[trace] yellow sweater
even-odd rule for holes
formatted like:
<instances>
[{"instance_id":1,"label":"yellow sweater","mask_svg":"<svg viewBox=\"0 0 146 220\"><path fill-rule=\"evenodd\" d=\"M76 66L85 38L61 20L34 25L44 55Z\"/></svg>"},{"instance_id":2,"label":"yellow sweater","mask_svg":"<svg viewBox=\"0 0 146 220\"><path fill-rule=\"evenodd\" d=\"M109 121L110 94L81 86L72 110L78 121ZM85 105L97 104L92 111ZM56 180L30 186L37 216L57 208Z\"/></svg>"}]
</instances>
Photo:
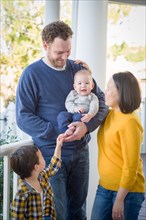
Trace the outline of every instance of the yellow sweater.
<instances>
[{"instance_id":1,"label":"yellow sweater","mask_svg":"<svg viewBox=\"0 0 146 220\"><path fill-rule=\"evenodd\" d=\"M100 177L99 184L105 188L111 190L118 191L119 187L125 188L132 192L145 192L144 182L144 178L143 167L142 161L140 157L140 151L142 141L143 129L136 113L124 114L121 112L111 110L108 115L105 121L101 126L98 132L98 145L99 149L98 156L98 166Z\"/></svg>"}]
</instances>

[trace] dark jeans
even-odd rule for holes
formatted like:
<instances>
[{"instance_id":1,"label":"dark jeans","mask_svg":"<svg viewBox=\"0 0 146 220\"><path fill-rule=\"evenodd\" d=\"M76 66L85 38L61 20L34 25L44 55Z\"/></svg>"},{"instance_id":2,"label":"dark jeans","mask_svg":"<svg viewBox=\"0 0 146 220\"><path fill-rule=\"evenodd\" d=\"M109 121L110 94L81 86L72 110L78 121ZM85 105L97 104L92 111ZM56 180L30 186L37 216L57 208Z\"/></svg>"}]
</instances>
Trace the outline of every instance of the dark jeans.
<instances>
[{"instance_id":1,"label":"dark jeans","mask_svg":"<svg viewBox=\"0 0 146 220\"><path fill-rule=\"evenodd\" d=\"M44 218L43 216L43 220L52 220L52 218L50 217L45 216Z\"/></svg>"},{"instance_id":2,"label":"dark jeans","mask_svg":"<svg viewBox=\"0 0 146 220\"><path fill-rule=\"evenodd\" d=\"M114 204L117 193L116 191L107 190L101 186L99 185L97 190L94 202L91 216L91 220L112 220L112 212L113 204ZM128 193L124 201L124 220L137 220L142 203L144 200L144 193L140 193L130 192L132 193Z\"/></svg>"},{"instance_id":3,"label":"dark jeans","mask_svg":"<svg viewBox=\"0 0 146 220\"><path fill-rule=\"evenodd\" d=\"M80 113L75 113L73 114L66 111L63 111L59 113L57 117L58 126L61 133L63 133L68 129L68 125L72 122L80 121L80 120L82 116L82 114Z\"/></svg>"},{"instance_id":4,"label":"dark jeans","mask_svg":"<svg viewBox=\"0 0 146 220\"><path fill-rule=\"evenodd\" d=\"M51 177L50 181L53 189L55 201L57 216L57 220L85 220L86 218L86 199L88 190L89 170L89 155L88 146L86 146L86 147L75 152L72 155L62 156L62 164L61 168L55 176ZM46 164L48 164L50 160L50 159L45 158L46 160Z\"/></svg>"}]
</instances>

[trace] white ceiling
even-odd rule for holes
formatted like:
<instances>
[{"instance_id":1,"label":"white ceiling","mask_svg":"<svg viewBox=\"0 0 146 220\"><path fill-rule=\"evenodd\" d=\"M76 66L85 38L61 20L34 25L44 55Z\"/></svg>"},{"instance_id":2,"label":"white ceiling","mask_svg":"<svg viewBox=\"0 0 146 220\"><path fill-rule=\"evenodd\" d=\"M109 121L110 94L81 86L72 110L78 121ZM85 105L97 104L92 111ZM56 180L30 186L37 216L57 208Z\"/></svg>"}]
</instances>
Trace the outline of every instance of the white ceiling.
<instances>
[{"instance_id":1,"label":"white ceiling","mask_svg":"<svg viewBox=\"0 0 146 220\"><path fill-rule=\"evenodd\" d=\"M109 2L114 3L128 4L140 5L144 5L142 6L146 5L146 0L109 0Z\"/></svg>"}]
</instances>

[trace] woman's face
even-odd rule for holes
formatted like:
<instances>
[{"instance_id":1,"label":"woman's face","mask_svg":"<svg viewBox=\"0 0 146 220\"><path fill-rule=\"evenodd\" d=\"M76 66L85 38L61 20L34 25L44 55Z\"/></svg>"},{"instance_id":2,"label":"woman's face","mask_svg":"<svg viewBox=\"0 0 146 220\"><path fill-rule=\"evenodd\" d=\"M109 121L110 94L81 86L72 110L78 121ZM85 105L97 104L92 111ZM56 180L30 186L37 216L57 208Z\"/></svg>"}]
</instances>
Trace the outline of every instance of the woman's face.
<instances>
[{"instance_id":1,"label":"woman's face","mask_svg":"<svg viewBox=\"0 0 146 220\"><path fill-rule=\"evenodd\" d=\"M112 77L108 82L107 84L107 88L105 92L105 99L106 105L107 105L112 108L118 110L119 110L119 93L114 81Z\"/></svg>"}]
</instances>

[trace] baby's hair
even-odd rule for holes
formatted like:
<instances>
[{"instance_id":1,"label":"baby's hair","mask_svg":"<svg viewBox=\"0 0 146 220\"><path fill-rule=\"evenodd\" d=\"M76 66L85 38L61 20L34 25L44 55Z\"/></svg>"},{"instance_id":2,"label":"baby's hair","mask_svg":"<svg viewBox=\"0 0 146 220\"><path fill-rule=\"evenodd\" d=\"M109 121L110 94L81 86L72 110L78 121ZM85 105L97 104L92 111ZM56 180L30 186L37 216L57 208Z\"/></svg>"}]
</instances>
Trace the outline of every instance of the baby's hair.
<instances>
[{"instance_id":1,"label":"baby's hair","mask_svg":"<svg viewBox=\"0 0 146 220\"><path fill-rule=\"evenodd\" d=\"M91 72L86 69L82 69L78 71L77 71L74 76L74 82L76 78L76 76L81 75L85 75L85 74L91 77L91 80L93 80Z\"/></svg>"},{"instance_id":2,"label":"baby's hair","mask_svg":"<svg viewBox=\"0 0 146 220\"><path fill-rule=\"evenodd\" d=\"M38 164L39 164L39 159L37 155L38 147L34 145L26 145L28 146L23 146L19 148L11 155L10 160L11 167L14 172L19 175L22 179L30 177L35 165Z\"/></svg>"}]
</instances>

